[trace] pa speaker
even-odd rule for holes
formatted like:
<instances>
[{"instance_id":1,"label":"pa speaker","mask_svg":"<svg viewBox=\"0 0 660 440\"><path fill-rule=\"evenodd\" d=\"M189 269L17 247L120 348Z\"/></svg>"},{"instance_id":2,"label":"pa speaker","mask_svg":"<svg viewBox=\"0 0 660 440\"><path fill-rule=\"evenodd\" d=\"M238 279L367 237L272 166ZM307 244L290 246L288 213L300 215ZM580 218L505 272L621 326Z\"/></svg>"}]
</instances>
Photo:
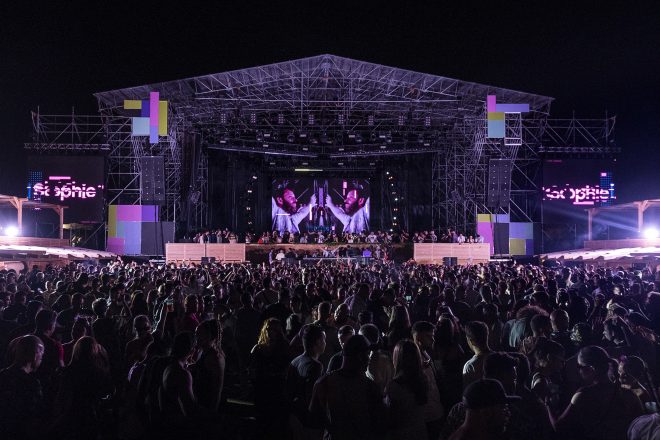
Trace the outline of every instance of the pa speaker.
<instances>
[{"instance_id":1,"label":"pa speaker","mask_svg":"<svg viewBox=\"0 0 660 440\"><path fill-rule=\"evenodd\" d=\"M456 257L443 257L443 265L448 266L456 266L458 263L458 258Z\"/></svg>"},{"instance_id":2,"label":"pa speaker","mask_svg":"<svg viewBox=\"0 0 660 440\"><path fill-rule=\"evenodd\" d=\"M146 156L139 159L140 169L140 185L141 203L144 205L157 205L166 203L165 181L164 176L164 158L161 156Z\"/></svg>"},{"instance_id":3,"label":"pa speaker","mask_svg":"<svg viewBox=\"0 0 660 440\"><path fill-rule=\"evenodd\" d=\"M490 159L489 164L487 202L487 206L491 208L505 208L509 206L511 186L511 179L513 164L512 159Z\"/></svg>"}]
</instances>

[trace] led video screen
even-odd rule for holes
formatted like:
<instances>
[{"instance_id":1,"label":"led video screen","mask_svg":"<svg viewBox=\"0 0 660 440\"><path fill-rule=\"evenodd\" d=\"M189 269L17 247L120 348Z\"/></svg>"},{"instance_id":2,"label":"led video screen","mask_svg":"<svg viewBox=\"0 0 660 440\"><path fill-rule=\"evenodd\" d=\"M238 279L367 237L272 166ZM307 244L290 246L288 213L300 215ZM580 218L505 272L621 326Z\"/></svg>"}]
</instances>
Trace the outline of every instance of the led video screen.
<instances>
[{"instance_id":1,"label":"led video screen","mask_svg":"<svg viewBox=\"0 0 660 440\"><path fill-rule=\"evenodd\" d=\"M585 209L593 207L608 206L614 204L616 200L616 196L614 176L616 162L611 159L554 159L544 161L543 168L543 177L542 196L545 221L559 221L563 218L586 218Z\"/></svg>"},{"instance_id":2,"label":"led video screen","mask_svg":"<svg viewBox=\"0 0 660 440\"><path fill-rule=\"evenodd\" d=\"M272 219L272 229L281 232L300 233L321 231L327 233L331 231L357 233L369 230L370 212L370 185L368 179L361 179L296 177L294 178L279 178L272 181L271 213Z\"/></svg>"},{"instance_id":3,"label":"led video screen","mask_svg":"<svg viewBox=\"0 0 660 440\"><path fill-rule=\"evenodd\" d=\"M30 156L28 160L28 172L27 199L68 206L64 211L64 223L75 223L98 222L103 221L104 186L104 158L100 156Z\"/></svg>"}]
</instances>

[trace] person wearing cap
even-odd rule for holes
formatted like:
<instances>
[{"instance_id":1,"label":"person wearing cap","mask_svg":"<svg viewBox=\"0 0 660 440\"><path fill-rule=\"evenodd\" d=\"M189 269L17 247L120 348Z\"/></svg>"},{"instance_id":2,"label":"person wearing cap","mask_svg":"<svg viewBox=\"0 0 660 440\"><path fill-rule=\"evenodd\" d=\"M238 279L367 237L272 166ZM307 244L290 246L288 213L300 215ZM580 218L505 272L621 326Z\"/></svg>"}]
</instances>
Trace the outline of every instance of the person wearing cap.
<instances>
[{"instance_id":1,"label":"person wearing cap","mask_svg":"<svg viewBox=\"0 0 660 440\"><path fill-rule=\"evenodd\" d=\"M621 388L618 384L611 382L608 373L610 367L608 354L603 348L596 346L586 346L579 351L578 358L578 368L584 383L589 384L579 389L573 396L570 403L562 414L555 420L550 412L551 419L559 436L565 437L569 435L582 439L605 440L626 438L626 432L632 421L643 414L643 406L638 397L630 390Z\"/></svg>"},{"instance_id":2,"label":"person wearing cap","mask_svg":"<svg viewBox=\"0 0 660 440\"><path fill-rule=\"evenodd\" d=\"M506 427L506 437L513 440L533 439L549 439L553 437L554 430L548 418L546 407L529 390L525 390L525 383L528 372L527 358L519 353L492 352L485 359L483 368L484 372L484 378L498 380L508 394L521 396L521 400L510 405L511 415L510 420ZM440 440L446 440L464 423L466 410L465 405L462 400L453 406L447 417L440 436Z\"/></svg>"},{"instance_id":3,"label":"person wearing cap","mask_svg":"<svg viewBox=\"0 0 660 440\"><path fill-rule=\"evenodd\" d=\"M334 440L375 440L381 438L384 434L384 423L386 411L382 394L378 386L365 375L369 361L369 343L363 335L352 335L344 344L342 368L323 376L315 383L309 408L311 424L325 428L326 434L324 438Z\"/></svg>"},{"instance_id":4,"label":"person wearing cap","mask_svg":"<svg viewBox=\"0 0 660 440\"><path fill-rule=\"evenodd\" d=\"M449 440L493 440L501 438L509 418L508 404L520 400L520 397L507 395L501 383L493 379L481 379L470 384L465 390L463 396L463 403L466 410L464 423L449 437Z\"/></svg>"}]
</instances>

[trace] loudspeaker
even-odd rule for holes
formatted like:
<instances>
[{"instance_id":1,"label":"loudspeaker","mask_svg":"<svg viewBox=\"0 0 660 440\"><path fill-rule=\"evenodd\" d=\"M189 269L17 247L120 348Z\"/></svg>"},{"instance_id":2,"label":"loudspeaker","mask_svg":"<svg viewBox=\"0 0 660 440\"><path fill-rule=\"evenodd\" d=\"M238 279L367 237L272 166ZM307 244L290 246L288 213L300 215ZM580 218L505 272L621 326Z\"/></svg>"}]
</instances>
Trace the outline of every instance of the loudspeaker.
<instances>
[{"instance_id":1,"label":"loudspeaker","mask_svg":"<svg viewBox=\"0 0 660 440\"><path fill-rule=\"evenodd\" d=\"M201 264L211 264L215 263L216 259L216 257L201 257Z\"/></svg>"},{"instance_id":2,"label":"loudspeaker","mask_svg":"<svg viewBox=\"0 0 660 440\"><path fill-rule=\"evenodd\" d=\"M491 208L506 208L509 206L511 185L511 179L513 163L512 159L490 159L489 164L488 183L487 206Z\"/></svg>"},{"instance_id":3,"label":"loudspeaker","mask_svg":"<svg viewBox=\"0 0 660 440\"><path fill-rule=\"evenodd\" d=\"M446 266L454 266L458 265L458 261L457 257L443 257L443 265Z\"/></svg>"},{"instance_id":4,"label":"loudspeaker","mask_svg":"<svg viewBox=\"0 0 660 440\"><path fill-rule=\"evenodd\" d=\"M161 156L146 156L139 159L140 169L140 184L141 204L146 205L155 205L164 204L166 200L164 172L164 158Z\"/></svg>"}]
</instances>

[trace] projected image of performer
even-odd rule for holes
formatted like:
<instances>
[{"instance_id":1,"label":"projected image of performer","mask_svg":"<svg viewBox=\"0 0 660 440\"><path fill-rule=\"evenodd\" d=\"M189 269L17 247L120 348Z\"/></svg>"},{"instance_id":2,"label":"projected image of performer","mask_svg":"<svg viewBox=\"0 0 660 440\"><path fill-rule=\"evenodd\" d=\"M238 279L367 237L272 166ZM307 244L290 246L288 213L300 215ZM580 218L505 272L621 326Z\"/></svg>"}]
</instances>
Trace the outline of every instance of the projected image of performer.
<instances>
[{"instance_id":1,"label":"projected image of performer","mask_svg":"<svg viewBox=\"0 0 660 440\"><path fill-rule=\"evenodd\" d=\"M342 204L338 206L334 204L330 195L326 195L326 205L332 213L343 225L343 231L350 233L359 233L368 230L369 226L369 197L364 197L367 195L361 193L362 189L354 187L346 190Z\"/></svg>"},{"instance_id":2,"label":"projected image of performer","mask_svg":"<svg viewBox=\"0 0 660 440\"><path fill-rule=\"evenodd\" d=\"M274 189L274 195L272 198L272 229L281 232L300 233L300 223L305 219L309 212L309 205L315 206L316 202L315 194L311 194L308 205L300 204L294 187L285 181ZM308 192L305 189L304 193Z\"/></svg>"}]
</instances>

